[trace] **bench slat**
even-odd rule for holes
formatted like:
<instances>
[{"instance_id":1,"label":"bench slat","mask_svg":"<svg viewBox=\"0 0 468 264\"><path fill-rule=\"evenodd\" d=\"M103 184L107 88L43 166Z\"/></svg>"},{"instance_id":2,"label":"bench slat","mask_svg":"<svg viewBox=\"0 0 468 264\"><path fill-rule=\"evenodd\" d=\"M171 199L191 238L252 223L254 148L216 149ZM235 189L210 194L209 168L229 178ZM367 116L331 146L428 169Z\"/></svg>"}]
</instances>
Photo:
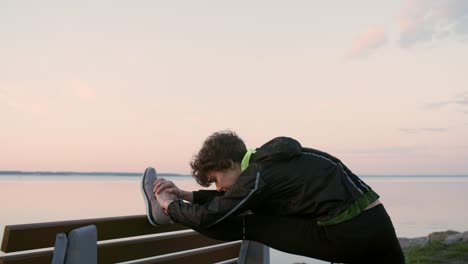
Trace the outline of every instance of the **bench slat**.
<instances>
[{"instance_id":1,"label":"bench slat","mask_svg":"<svg viewBox=\"0 0 468 264\"><path fill-rule=\"evenodd\" d=\"M117 241L98 245L98 263L111 263L127 261L172 253L187 250L219 244L225 242L212 239L193 231L177 234L171 234L167 236L150 237L124 241ZM47 250L47 251L19 254L11 256L6 256L0 257L0 264L33 264L51 263L53 254L53 250ZM237 244L233 244L220 251L219 255L220 261L229 259L238 256L240 247L240 242ZM205 258L209 258L209 252L202 253ZM169 262L172 263L188 263L182 260L179 262Z\"/></svg>"},{"instance_id":2,"label":"bench slat","mask_svg":"<svg viewBox=\"0 0 468 264\"><path fill-rule=\"evenodd\" d=\"M11 256L0 256L0 264L50 264L52 260L53 252L52 250L46 250L48 251L43 251L41 252L20 254Z\"/></svg>"},{"instance_id":3,"label":"bench slat","mask_svg":"<svg viewBox=\"0 0 468 264\"><path fill-rule=\"evenodd\" d=\"M220 244L227 242L211 239L194 231L180 234L172 234L170 238L161 237L147 238L136 241L124 241L106 244L100 247L98 253L98 263L111 263L120 262L144 258L172 253L192 249ZM238 256L239 252L238 250L236 256Z\"/></svg>"},{"instance_id":4,"label":"bench slat","mask_svg":"<svg viewBox=\"0 0 468 264\"><path fill-rule=\"evenodd\" d=\"M187 227L177 224L166 225L155 227L149 224L146 215L135 215L133 216L127 216L103 218L78 220L52 222L32 224L12 225L5 227L1 250L6 253L50 247L53 247L55 242L56 234L61 233L67 233L76 228L93 224L97 226L98 232L98 241L144 235L168 232L188 229Z\"/></svg>"},{"instance_id":5,"label":"bench slat","mask_svg":"<svg viewBox=\"0 0 468 264\"><path fill-rule=\"evenodd\" d=\"M208 249L203 248L195 250L190 252L177 254L172 256L163 256L151 259L139 261L135 262L138 264L148 264L152 263L165 264L195 263L212 263L230 260L230 263L237 263L237 258L239 255L241 245L241 241L238 242L218 245Z\"/></svg>"}]
</instances>

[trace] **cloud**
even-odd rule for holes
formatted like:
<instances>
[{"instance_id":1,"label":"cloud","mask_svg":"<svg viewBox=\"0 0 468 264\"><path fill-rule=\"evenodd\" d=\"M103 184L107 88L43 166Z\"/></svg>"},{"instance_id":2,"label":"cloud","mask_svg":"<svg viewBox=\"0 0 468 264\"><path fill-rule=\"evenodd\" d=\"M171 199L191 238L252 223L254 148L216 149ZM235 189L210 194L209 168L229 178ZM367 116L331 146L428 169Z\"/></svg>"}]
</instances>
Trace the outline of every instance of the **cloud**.
<instances>
[{"instance_id":1,"label":"cloud","mask_svg":"<svg viewBox=\"0 0 468 264\"><path fill-rule=\"evenodd\" d=\"M401 154L420 151L428 149L427 148L427 146L417 145L413 146L409 146L391 147L369 148L365 148L353 149L349 151L350 153L361 154Z\"/></svg>"},{"instance_id":2,"label":"cloud","mask_svg":"<svg viewBox=\"0 0 468 264\"><path fill-rule=\"evenodd\" d=\"M348 54L348 58L352 58L367 57L370 53L379 48L383 46L388 42L387 37L386 30L382 27L373 27L355 37L354 41L353 41L351 49Z\"/></svg>"},{"instance_id":3,"label":"cloud","mask_svg":"<svg viewBox=\"0 0 468 264\"><path fill-rule=\"evenodd\" d=\"M452 101L442 101L440 102L430 103L425 105L425 108L432 109L437 109L443 107L452 103Z\"/></svg>"},{"instance_id":4,"label":"cloud","mask_svg":"<svg viewBox=\"0 0 468 264\"><path fill-rule=\"evenodd\" d=\"M445 132L448 130L445 128L421 128L420 130L424 132Z\"/></svg>"},{"instance_id":5,"label":"cloud","mask_svg":"<svg viewBox=\"0 0 468 264\"><path fill-rule=\"evenodd\" d=\"M456 104L460 106L468 106L468 92L463 94L462 94L458 96L458 98L453 102Z\"/></svg>"},{"instance_id":6,"label":"cloud","mask_svg":"<svg viewBox=\"0 0 468 264\"><path fill-rule=\"evenodd\" d=\"M439 102L429 103L425 105L425 108L430 109L437 109L448 106L452 105L463 109L459 110L462 112L467 112L468 110L468 92L466 92L455 96L450 100L441 101Z\"/></svg>"},{"instance_id":7,"label":"cloud","mask_svg":"<svg viewBox=\"0 0 468 264\"><path fill-rule=\"evenodd\" d=\"M444 38L451 36L458 38L464 38L468 33L468 1L464 0L404 0L398 19L401 33L399 42L401 47L408 48L418 43L431 41L435 38Z\"/></svg>"},{"instance_id":8,"label":"cloud","mask_svg":"<svg viewBox=\"0 0 468 264\"><path fill-rule=\"evenodd\" d=\"M48 96L36 91L33 89L28 89L24 90L23 87L15 85L9 85L8 90L4 89L0 90L0 105L5 107L10 112L33 116L42 117L49 117L54 103L50 100Z\"/></svg>"},{"instance_id":9,"label":"cloud","mask_svg":"<svg viewBox=\"0 0 468 264\"><path fill-rule=\"evenodd\" d=\"M35 87L18 83L5 83L0 81L0 114L3 111L23 115L50 118L58 116L69 109L72 103L83 103L87 104L96 102L98 97L96 90L91 87L82 81L69 81L63 84L65 92L63 94L60 90L54 89L34 89Z\"/></svg>"},{"instance_id":10,"label":"cloud","mask_svg":"<svg viewBox=\"0 0 468 264\"><path fill-rule=\"evenodd\" d=\"M450 38L458 40L468 40L468 0L403 0L399 13L396 18L400 31L400 36L398 42L401 48L410 48L417 44L431 42L435 39L443 39ZM379 27L373 27L355 38L351 49L348 53L350 58L366 57L373 51L383 46L388 42L385 29Z\"/></svg>"},{"instance_id":11,"label":"cloud","mask_svg":"<svg viewBox=\"0 0 468 264\"><path fill-rule=\"evenodd\" d=\"M414 134L426 132L432 133L431 132L439 133L437 132L445 132L449 131L445 128L400 128L399 130L404 133L410 134Z\"/></svg>"}]
</instances>

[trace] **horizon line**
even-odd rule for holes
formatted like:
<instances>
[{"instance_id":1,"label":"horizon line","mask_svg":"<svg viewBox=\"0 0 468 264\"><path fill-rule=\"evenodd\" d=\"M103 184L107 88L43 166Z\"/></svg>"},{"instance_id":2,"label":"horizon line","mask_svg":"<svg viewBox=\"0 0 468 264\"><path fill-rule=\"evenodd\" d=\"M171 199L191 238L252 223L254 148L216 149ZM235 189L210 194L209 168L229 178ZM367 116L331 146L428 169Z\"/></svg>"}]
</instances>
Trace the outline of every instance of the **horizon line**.
<instances>
[{"instance_id":1,"label":"horizon line","mask_svg":"<svg viewBox=\"0 0 468 264\"><path fill-rule=\"evenodd\" d=\"M0 175L11 174L48 174L69 175L73 174L74 175L110 175L133 176L139 176L143 175L144 172L124 172L96 171L81 172L73 171L30 171L10 170L6 170L4 171L0 170ZM183 176L189 175L191 174L174 173L166 172L157 173L160 175Z\"/></svg>"},{"instance_id":2,"label":"horizon line","mask_svg":"<svg viewBox=\"0 0 468 264\"><path fill-rule=\"evenodd\" d=\"M109 176L113 175L124 176L139 176L143 175L143 172L116 172L106 171L102 172L96 171L81 172L73 171L32 171L10 170L0 170L0 175L4 175L11 174L19 175L23 174L30 175L52 174L61 175L96 175ZM358 176L371 177L399 177L403 176L408 177L433 177L437 176L458 177L468 177L468 174L462 174L464 173L456 174L428 174L420 173L422 174L412 173L407 174L401 173L381 173L383 174L375 173L368 173L364 174L358 174ZM179 176L193 176L190 174L178 173L166 172L162 172L158 175Z\"/></svg>"}]
</instances>

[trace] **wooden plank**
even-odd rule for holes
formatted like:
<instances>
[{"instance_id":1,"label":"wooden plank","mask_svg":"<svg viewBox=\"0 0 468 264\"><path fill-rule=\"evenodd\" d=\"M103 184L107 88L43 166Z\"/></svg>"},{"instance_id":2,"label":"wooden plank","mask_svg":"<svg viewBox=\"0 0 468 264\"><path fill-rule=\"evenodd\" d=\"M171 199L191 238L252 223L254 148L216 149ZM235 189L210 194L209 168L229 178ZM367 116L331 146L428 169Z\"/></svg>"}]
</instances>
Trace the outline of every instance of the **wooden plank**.
<instances>
[{"instance_id":1,"label":"wooden plank","mask_svg":"<svg viewBox=\"0 0 468 264\"><path fill-rule=\"evenodd\" d=\"M237 263L237 259L241 245L241 241L233 243L223 244L208 248L201 248L193 251L187 252L183 252L176 255L167 256L163 256L151 259L139 261L135 263L142 264L148 264L152 263L165 264L174 264L197 263L213 263L217 262L226 261L225 263Z\"/></svg>"},{"instance_id":2,"label":"wooden plank","mask_svg":"<svg viewBox=\"0 0 468 264\"><path fill-rule=\"evenodd\" d=\"M175 231L188 229L187 227L177 224L166 225L155 227L149 224L145 215L136 215L134 216L127 216L103 218L78 220L39 223L33 224L11 225L5 227L1 250L6 253L35 249L50 247L54 247L55 238L57 233L67 233L76 228L93 224L97 226L98 232L98 241L114 239Z\"/></svg>"},{"instance_id":3,"label":"wooden plank","mask_svg":"<svg viewBox=\"0 0 468 264\"><path fill-rule=\"evenodd\" d=\"M120 262L144 258L172 253L192 249L224 243L227 242L211 239L194 231L192 232L187 232L180 234L171 234L171 237L162 236L158 237L141 239L137 241L122 241L106 244L99 247L98 258L99 259L98 263L111 263ZM237 257L239 252L237 252Z\"/></svg>"},{"instance_id":4,"label":"wooden plank","mask_svg":"<svg viewBox=\"0 0 468 264\"><path fill-rule=\"evenodd\" d=\"M0 256L0 264L50 264L52 260L53 254L53 250L48 250L46 251L30 253L17 254L10 256L8 255L4 256Z\"/></svg>"},{"instance_id":5,"label":"wooden plank","mask_svg":"<svg viewBox=\"0 0 468 264\"><path fill-rule=\"evenodd\" d=\"M98 245L98 263L111 263L120 262L144 258L172 253L187 250L219 244L225 242L212 239L193 231L194 232L186 232L179 234L172 234L155 237L141 238L133 240L111 242ZM53 249L41 252L18 254L11 256L6 256L0 257L0 264L50 264L53 256ZM232 258L234 248L230 251L226 249L226 251L219 256L230 255L223 260ZM238 257L239 249L238 247L234 257ZM206 257L209 258L209 253ZM180 263L187 263L185 262L177 262Z\"/></svg>"},{"instance_id":6,"label":"wooden plank","mask_svg":"<svg viewBox=\"0 0 468 264\"><path fill-rule=\"evenodd\" d=\"M7 247L10 235L10 232L8 232L8 226L5 226L3 234L2 243L1 247L0 248L1 251L5 252L5 251Z\"/></svg>"},{"instance_id":7,"label":"wooden plank","mask_svg":"<svg viewBox=\"0 0 468 264\"><path fill-rule=\"evenodd\" d=\"M218 262L218 264L238 264L238 258L232 258L234 259L230 259L225 261Z\"/></svg>"}]
</instances>

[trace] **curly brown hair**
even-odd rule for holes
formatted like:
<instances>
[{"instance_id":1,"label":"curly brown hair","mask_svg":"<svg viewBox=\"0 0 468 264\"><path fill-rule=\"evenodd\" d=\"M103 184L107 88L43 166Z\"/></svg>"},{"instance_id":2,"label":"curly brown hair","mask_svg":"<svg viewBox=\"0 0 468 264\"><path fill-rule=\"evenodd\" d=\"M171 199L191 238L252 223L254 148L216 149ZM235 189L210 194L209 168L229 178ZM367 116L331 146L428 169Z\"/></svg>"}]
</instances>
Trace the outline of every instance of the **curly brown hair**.
<instances>
[{"instance_id":1,"label":"curly brown hair","mask_svg":"<svg viewBox=\"0 0 468 264\"><path fill-rule=\"evenodd\" d=\"M232 167L233 163L240 163L247 151L246 147L243 141L235 132L228 130L215 132L205 140L202 147L199 151L197 155L195 155L190 163L192 170L192 175L200 185L206 187L210 186L212 182L208 179L207 174L210 171L221 171Z\"/></svg>"}]
</instances>

